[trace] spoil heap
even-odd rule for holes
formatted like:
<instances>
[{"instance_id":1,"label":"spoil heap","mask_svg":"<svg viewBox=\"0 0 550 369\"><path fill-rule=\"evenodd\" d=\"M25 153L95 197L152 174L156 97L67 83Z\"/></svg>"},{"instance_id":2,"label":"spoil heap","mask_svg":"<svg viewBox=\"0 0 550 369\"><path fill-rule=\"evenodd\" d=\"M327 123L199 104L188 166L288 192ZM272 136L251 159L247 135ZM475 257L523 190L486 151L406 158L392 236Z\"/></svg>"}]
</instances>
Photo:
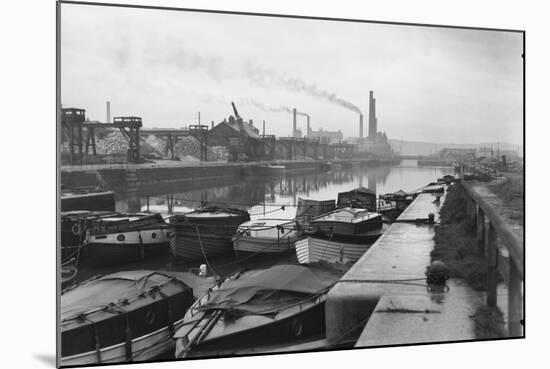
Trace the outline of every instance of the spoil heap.
<instances>
[{"instance_id":1,"label":"spoil heap","mask_svg":"<svg viewBox=\"0 0 550 369\"><path fill-rule=\"evenodd\" d=\"M96 146L97 153L100 155L121 154L125 154L128 149L128 140L121 132L117 131L113 131L103 138L97 141ZM142 139L140 141L140 153L142 156L153 155L160 155L159 151Z\"/></svg>"},{"instance_id":2,"label":"spoil heap","mask_svg":"<svg viewBox=\"0 0 550 369\"><path fill-rule=\"evenodd\" d=\"M200 145L199 141L195 138L191 136L187 136L185 137L181 137L178 141L174 146L174 152L175 156L182 160L200 160ZM220 147L216 146L212 147L208 146L207 149L207 155L208 161L227 160L227 152L226 148L222 146Z\"/></svg>"}]
</instances>

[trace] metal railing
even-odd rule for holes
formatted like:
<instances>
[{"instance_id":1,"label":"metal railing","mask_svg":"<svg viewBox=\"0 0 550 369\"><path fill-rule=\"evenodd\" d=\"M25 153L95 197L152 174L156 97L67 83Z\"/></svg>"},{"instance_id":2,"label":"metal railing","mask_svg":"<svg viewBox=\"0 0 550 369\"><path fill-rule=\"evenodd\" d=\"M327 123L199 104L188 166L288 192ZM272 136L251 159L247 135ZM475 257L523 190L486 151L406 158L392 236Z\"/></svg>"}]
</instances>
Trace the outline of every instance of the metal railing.
<instances>
[{"instance_id":1,"label":"metal railing","mask_svg":"<svg viewBox=\"0 0 550 369\"><path fill-rule=\"evenodd\" d=\"M510 224L484 199L476 192L468 182L462 180L461 185L463 190L461 194L463 199L466 203L466 212L469 221L475 226L479 252L487 257L487 305L494 308L497 303L497 292L498 272L502 276L508 287L508 334L512 337L518 337L523 336L523 306L524 260L524 246L523 238L514 233ZM497 243L497 237L502 240L502 244L509 253L509 264L507 269Z\"/></svg>"}]
</instances>

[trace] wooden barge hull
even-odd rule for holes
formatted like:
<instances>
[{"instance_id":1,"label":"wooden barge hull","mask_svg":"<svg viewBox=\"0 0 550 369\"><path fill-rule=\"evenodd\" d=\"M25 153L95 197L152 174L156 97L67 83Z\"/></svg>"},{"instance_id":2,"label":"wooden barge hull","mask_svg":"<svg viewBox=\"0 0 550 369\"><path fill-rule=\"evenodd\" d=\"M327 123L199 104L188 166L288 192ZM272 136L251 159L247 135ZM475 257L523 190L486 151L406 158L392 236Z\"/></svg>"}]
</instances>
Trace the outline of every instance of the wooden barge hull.
<instances>
[{"instance_id":1,"label":"wooden barge hull","mask_svg":"<svg viewBox=\"0 0 550 369\"><path fill-rule=\"evenodd\" d=\"M61 366L86 366L95 364L124 363L152 360L174 349L175 345L171 331L167 326L143 336L131 340L131 346L133 353L130 361L126 356L126 343L119 343L108 347L102 348L98 351L94 350L79 354L61 358ZM183 323L182 318L173 324L175 330L180 329Z\"/></svg>"},{"instance_id":2,"label":"wooden barge hull","mask_svg":"<svg viewBox=\"0 0 550 369\"><path fill-rule=\"evenodd\" d=\"M78 194L72 194L66 195L62 194L61 199L61 211L87 210L96 211L115 211L115 196L113 191L106 191L104 192L94 192Z\"/></svg>"},{"instance_id":3,"label":"wooden barge hull","mask_svg":"<svg viewBox=\"0 0 550 369\"><path fill-rule=\"evenodd\" d=\"M295 250L295 243L298 237L285 237L278 240L273 238L268 238L254 237L243 235L238 235L233 238L233 248L236 253L244 252L253 253L286 253Z\"/></svg>"},{"instance_id":4,"label":"wooden barge hull","mask_svg":"<svg viewBox=\"0 0 550 369\"><path fill-rule=\"evenodd\" d=\"M175 237L170 246L171 253L177 262L183 262L197 260L204 260L205 257L217 257L232 252L232 237L236 232L239 225L249 220L250 218L248 213L243 211L230 210L230 215L221 216L213 208L212 211L204 210L205 216L200 216L201 213L177 215L170 219L170 225L175 229ZM221 212L225 212L222 208Z\"/></svg>"},{"instance_id":5,"label":"wooden barge hull","mask_svg":"<svg viewBox=\"0 0 550 369\"><path fill-rule=\"evenodd\" d=\"M183 262L197 260L203 260L205 256L207 257L218 257L233 251L231 239L231 235L222 235L211 233L200 233L200 239L195 232L176 232L176 237L170 247L170 251L177 261Z\"/></svg>"},{"instance_id":6,"label":"wooden barge hull","mask_svg":"<svg viewBox=\"0 0 550 369\"><path fill-rule=\"evenodd\" d=\"M218 338L205 340L191 350L187 356L188 358L199 357L212 357L229 354L238 355L244 349L250 349L251 346L255 347L274 344L289 343L293 341L306 339L307 337L316 338L325 334L325 300L321 302L313 305L297 313L273 322L273 323L260 325L250 329Z\"/></svg>"},{"instance_id":7,"label":"wooden barge hull","mask_svg":"<svg viewBox=\"0 0 550 369\"><path fill-rule=\"evenodd\" d=\"M141 361L153 359L173 349L176 344L172 338L174 332L182 326L185 312L194 300L192 289L179 279L178 273L167 274L148 271L126 271L99 278L92 279L64 292L61 297L61 366L87 365Z\"/></svg>"},{"instance_id":8,"label":"wooden barge hull","mask_svg":"<svg viewBox=\"0 0 550 369\"><path fill-rule=\"evenodd\" d=\"M307 263L311 263L319 261L325 261L346 260L352 262L357 261L370 247L372 243L357 244L326 240L318 238L309 237L296 242L296 252L298 260L301 264Z\"/></svg>"},{"instance_id":9,"label":"wooden barge hull","mask_svg":"<svg viewBox=\"0 0 550 369\"><path fill-rule=\"evenodd\" d=\"M162 255L167 255L169 250L169 242L163 242L165 243L151 244L126 244L122 245L118 244L98 244L92 243L85 246L84 256L86 263L91 266L109 266L128 263L158 257Z\"/></svg>"},{"instance_id":10,"label":"wooden barge hull","mask_svg":"<svg viewBox=\"0 0 550 369\"><path fill-rule=\"evenodd\" d=\"M170 239L173 238L173 232L168 228L161 228L159 229L152 229L136 231L89 236L87 243L84 248L84 256L87 264L91 266L104 266L121 264L148 259L168 254ZM119 240L124 236L124 240Z\"/></svg>"}]
</instances>

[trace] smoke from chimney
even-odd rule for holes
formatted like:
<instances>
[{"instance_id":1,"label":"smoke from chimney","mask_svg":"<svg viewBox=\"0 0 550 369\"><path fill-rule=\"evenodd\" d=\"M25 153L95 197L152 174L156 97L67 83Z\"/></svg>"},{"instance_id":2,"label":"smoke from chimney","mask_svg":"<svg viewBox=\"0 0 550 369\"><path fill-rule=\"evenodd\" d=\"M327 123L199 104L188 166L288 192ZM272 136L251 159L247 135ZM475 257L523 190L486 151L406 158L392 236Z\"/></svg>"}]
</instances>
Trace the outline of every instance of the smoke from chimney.
<instances>
[{"instance_id":1,"label":"smoke from chimney","mask_svg":"<svg viewBox=\"0 0 550 369\"><path fill-rule=\"evenodd\" d=\"M251 99L246 99L244 100L239 100L240 105L241 104L247 104L252 105L259 109L263 111L270 112L280 112L293 113L293 109L289 107L285 106L275 107L267 106L264 104L258 101ZM308 114L300 111L296 110L296 114L299 116L308 116Z\"/></svg>"},{"instance_id":2,"label":"smoke from chimney","mask_svg":"<svg viewBox=\"0 0 550 369\"><path fill-rule=\"evenodd\" d=\"M276 71L249 64L248 63L245 68L245 72L250 81L259 86L264 87L270 87L275 83L289 91L296 92L301 92L313 97L327 100L330 102L360 114L362 113L358 106L338 96L334 93L319 88L314 84L309 84L299 79L286 76Z\"/></svg>"},{"instance_id":3,"label":"smoke from chimney","mask_svg":"<svg viewBox=\"0 0 550 369\"><path fill-rule=\"evenodd\" d=\"M358 106L338 96L334 93L324 89L320 88L315 84L306 82L298 78L292 77L278 71L259 66L247 61L238 72L241 73L254 85L266 88L271 88L276 84L288 91L304 93L312 97L325 100L360 114L362 113ZM207 55L198 53L187 48L183 50L179 44L175 44L165 49L173 50L167 55L160 53L154 57L153 62L164 64L171 64L179 69L190 70L202 70L208 74L211 78L218 82L234 77L235 71L227 67L224 62L224 57L217 55Z\"/></svg>"}]
</instances>

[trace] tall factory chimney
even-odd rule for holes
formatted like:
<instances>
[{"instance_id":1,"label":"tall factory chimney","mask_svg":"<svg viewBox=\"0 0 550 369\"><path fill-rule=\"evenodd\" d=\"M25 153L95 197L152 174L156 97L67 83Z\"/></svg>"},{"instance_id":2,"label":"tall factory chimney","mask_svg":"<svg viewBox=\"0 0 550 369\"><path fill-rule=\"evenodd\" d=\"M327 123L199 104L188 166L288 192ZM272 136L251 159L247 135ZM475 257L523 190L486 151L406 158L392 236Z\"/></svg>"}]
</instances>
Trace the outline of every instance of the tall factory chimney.
<instances>
[{"instance_id":1,"label":"tall factory chimney","mask_svg":"<svg viewBox=\"0 0 550 369\"><path fill-rule=\"evenodd\" d=\"M359 137L362 138L363 138L363 116L364 115L360 114L359 131Z\"/></svg>"},{"instance_id":2,"label":"tall factory chimney","mask_svg":"<svg viewBox=\"0 0 550 369\"><path fill-rule=\"evenodd\" d=\"M309 137L311 134L310 121L310 117L311 116L307 115L307 132L306 136Z\"/></svg>"},{"instance_id":3,"label":"tall factory chimney","mask_svg":"<svg viewBox=\"0 0 550 369\"><path fill-rule=\"evenodd\" d=\"M373 91L369 91L369 128L368 137L372 139L374 139L376 135L377 131L376 118L376 100L373 96Z\"/></svg>"},{"instance_id":4,"label":"tall factory chimney","mask_svg":"<svg viewBox=\"0 0 550 369\"><path fill-rule=\"evenodd\" d=\"M297 137L297 112L296 108L293 108L293 126L292 137Z\"/></svg>"},{"instance_id":5,"label":"tall factory chimney","mask_svg":"<svg viewBox=\"0 0 550 369\"><path fill-rule=\"evenodd\" d=\"M107 101L106 104L106 123L111 123L111 118L110 105L110 101Z\"/></svg>"}]
</instances>

